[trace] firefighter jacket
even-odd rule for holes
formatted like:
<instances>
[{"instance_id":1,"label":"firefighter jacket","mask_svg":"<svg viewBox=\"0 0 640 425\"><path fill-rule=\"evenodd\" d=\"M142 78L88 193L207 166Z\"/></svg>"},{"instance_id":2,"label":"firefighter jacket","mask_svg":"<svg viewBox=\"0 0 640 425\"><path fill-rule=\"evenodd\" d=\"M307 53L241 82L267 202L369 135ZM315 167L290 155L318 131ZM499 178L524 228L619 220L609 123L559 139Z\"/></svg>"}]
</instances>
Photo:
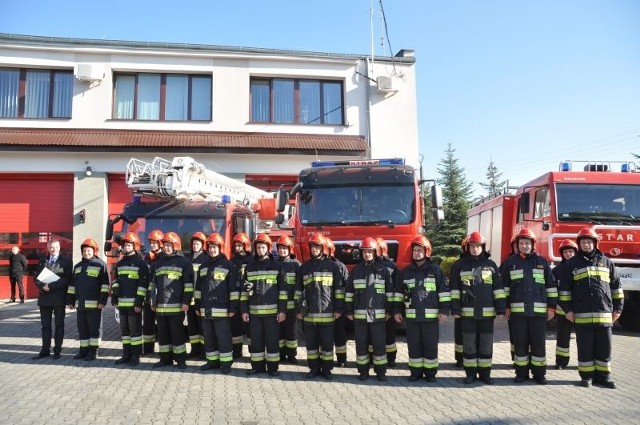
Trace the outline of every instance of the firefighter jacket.
<instances>
[{"instance_id":1,"label":"firefighter jacket","mask_svg":"<svg viewBox=\"0 0 640 425\"><path fill-rule=\"evenodd\" d=\"M204 251L200 251L195 255L191 254L188 258L192 265L194 273L194 289L195 287L195 282L197 279L199 271L201 264L208 260L210 258L208 254ZM195 300L193 297L189 305L194 306L195 304Z\"/></svg>"},{"instance_id":2,"label":"firefighter jacket","mask_svg":"<svg viewBox=\"0 0 640 425\"><path fill-rule=\"evenodd\" d=\"M281 258L278 260L281 264L284 275L285 286L287 294L287 311L293 312L295 309L295 289L297 272L301 265L294 255L290 255L285 258Z\"/></svg>"},{"instance_id":3,"label":"firefighter jacket","mask_svg":"<svg viewBox=\"0 0 640 425\"><path fill-rule=\"evenodd\" d=\"M391 276L392 282L397 282L399 271L398 267L395 263L390 257L385 255L386 256L379 256L375 257L375 259L386 267L389 272Z\"/></svg>"},{"instance_id":4,"label":"firefighter jacket","mask_svg":"<svg viewBox=\"0 0 640 425\"><path fill-rule=\"evenodd\" d=\"M561 296L560 295L560 282L563 271L566 266L567 261L563 258L560 263L556 267L552 269L552 272L556 286L558 289L558 302L556 308L556 315L565 316L566 314L560 301Z\"/></svg>"},{"instance_id":5,"label":"firefighter jacket","mask_svg":"<svg viewBox=\"0 0 640 425\"><path fill-rule=\"evenodd\" d=\"M281 265L281 263L274 259L270 255L264 259L256 259L245 266L245 279L242 285L240 297L240 308L242 313L246 313L263 317L270 316L274 316L280 313L285 313L287 304L288 297Z\"/></svg>"},{"instance_id":6,"label":"firefighter jacket","mask_svg":"<svg viewBox=\"0 0 640 425\"><path fill-rule=\"evenodd\" d=\"M506 306L506 294L498 271L498 267L493 261L489 259L487 253L475 257L470 255L461 258L452 265L450 284L451 298L451 315L459 315L463 318L480 319L493 319L497 315L504 315Z\"/></svg>"},{"instance_id":7,"label":"firefighter jacket","mask_svg":"<svg viewBox=\"0 0 640 425\"><path fill-rule=\"evenodd\" d=\"M624 296L619 277L612 262L597 249L591 256L580 251L566 263L561 276L559 292L560 296L560 303L566 313L573 312L576 325L594 325L612 326L612 311L622 312Z\"/></svg>"},{"instance_id":8,"label":"firefighter jacket","mask_svg":"<svg viewBox=\"0 0 640 425\"><path fill-rule=\"evenodd\" d=\"M246 266L254 261L254 256L248 254L244 255L239 255L235 254L231 259L232 263L236 266L237 273L239 282L243 282L245 279L245 270Z\"/></svg>"},{"instance_id":9,"label":"firefighter jacket","mask_svg":"<svg viewBox=\"0 0 640 425\"><path fill-rule=\"evenodd\" d=\"M370 322L381 321L385 321L388 314L395 314L401 311L400 306L394 300L394 286L388 269L380 262L375 260L368 262L361 262L357 264L350 274L346 285L345 302L346 315L352 314L354 320Z\"/></svg>"},{"instance_id":10,"label":"firefighter jacket","mask_svg":"<svg viewBox=\"0 0 640 425\"><path fill-rule=\"evenodd\" d=\"M112 284L112 304L116 306L120 309L130 310L136 307L142 307L148 287L149 281L149 267L139 254L125 255L115 266L113 271L115 278Z\"/></svg>"},{"instance_id":11,"label":"firefighter jacket","mask_svg":"<svg viewBox=\"0 0 640 425\"><path fill-rule=\"evenodd\" d=\"M303 263L298 271L296 285L295 297L297 301L296 311L303 316L304 322L313 324L334 323L334 313L343 314L345 298L344 283L338 263L327 257L323 256L319 258L313 258Z\"/></svg>"},{"instance_id":12,"label":"firefighter jacket","mask_svg":"<svg viewBox=\"0 0 640 425\"><path fill-rule=\"evenodd\" d=\"M99 305L106 305L109 293L109 275L107 271L106 263L99 258L95 257L88 260L84 258L74 266L73 273L67 292L67 305L74 305L78 310L91 309L97 309Z\"/></svg>"},{"instance_id":13,"label":"firefighter jacket","mask_svg":"<svg viewBox=\"0 0 640 425\"><path fill-rule=\"evenodd\" d=\"M193 268L188 259L177 253L169 255L164 254L155 261L150 281L149 289L151 305L155 306L157 315L165 316L170 315L177 315L182 313L181 306L190 303L193 295L194 279Z\"/></svg>"},{"instance_id":14,"label":"firefighter jacket","mask_svg":"<svg viewBox=\"0 0 640 425\"><path fill-rule=\"evenodd\" d=\"M207 259L200 265L196 280L194 295L195 308L200 311L200 318L207 319L224 318L228 317L228 313L238 314L240 294L237 277L237 271L235 266L232 262L228 260L224 254L221 254L216 257L207 256Z\"/></svg>"},{"instance_id":15,"label":"firefighter jacket","mask_svg":"<svg viewBox=\"0 0 640 425\"><path fill-rule=\"evenodd\" d=\"M414 261L400 272L396 285L396 298L402 302L407 299L407 306L405 312L406 321L429 321L438 319L439 314L449 315L451 296L447 281L442 270L430 261L426 260L420 265Z\"/></svg>"},{"instance_id":16,"label":"firefighter jacket","mask_svg":"<svg viewBox=\"0 0 640 425\"><path fill-rule=\"evenodd\" d=\"M536 316L547 316L547 309L555 310L558 296L557 287L547 260L533 251L532 253L527 255L520 254L510 256L502 266L502 278L507 296L507 308L511 308L511 315L531 317Z\"/></svg>"}]
</instances>

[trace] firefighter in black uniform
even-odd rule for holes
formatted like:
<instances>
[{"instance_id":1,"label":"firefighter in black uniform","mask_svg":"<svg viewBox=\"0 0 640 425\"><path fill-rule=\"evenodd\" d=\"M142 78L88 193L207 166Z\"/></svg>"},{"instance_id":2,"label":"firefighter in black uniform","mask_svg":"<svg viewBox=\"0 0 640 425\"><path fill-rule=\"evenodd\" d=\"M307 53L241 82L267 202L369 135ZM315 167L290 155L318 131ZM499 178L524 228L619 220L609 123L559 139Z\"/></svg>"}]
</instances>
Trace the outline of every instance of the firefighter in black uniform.
<instances>
[{"instance_id":1,"label":"firefighter in black uniform","mask_svg":"<svg viewBox=\"0 0 640 425\"><path fill-rule=\"evenodd\" d=\"M507 293L507 317L512 323L513 340L515 348L515 375L514 382L520 383L529 378L530 369L535 382L542 385L546 384L546 322L554 317L558 296L557 287L550 268L545 258L537 254L534 249L536 240L535 236L530 229L524 228L517 234L518 249L519 253L508 258L501 269L503 282Z\"/></svg>"},{"instance_id":2,"label":"firefighter in black uniform","mask_svg":"<svg viewBox=\"0 0 640 425\"><path fill-rule=\"evenodd\" d=\"M118 365L127 363L132 366L138 365L140 356L142 352L142 308L145 298L149 280L149 268L147 264L138 253L140 249L140 240L137 234L133 232L128 232L123 236L122 241L123 256L116 264L114 270L115 279L112 284L112 304L118 309L120 320L120 328L122 337L123 349L122 357L114 362Z\"/></svg>"},{"instance_id":3,"label":"firefighter in black uniform","mask_svg":"<svg viewBox=\"0 0 640 425\"><path fill-rule=\"evenodd\" d=\"M492 364L494 324L495 316L503 316L505 312L506 296L498 270L498 266L490 259L486 249L486 242L483 236L478 232L472 232L467 238L467 255L457 261L452 267L450 280L451 302L451 312L454 317L460 317L463 336L463 364L466 375L464 383L469 384L473 383L477 377L490 386L494 380L490 377Z\"/></svg>"},{"instance_id":4,"label":"firefighter in black uniform","mask_svg":"<svg viewBox=\"0 0 640 425\"><path fill-rule=\"evenodd\" d=\"M186 369L186 335L183 324L185 314L189 307L193 294L194 278L192 264L180 253L181 247L181 239L175 232L167 232L162 239L163 245L163 255L156 261L150 280L149 290L152 307L156 314L160 360L153 366L157 368L172 365L174 360L179 369Z\"/></svg>"},{"instance_id":5,"label":"firefighter in black uniform","mask_svg":"<svg viewBox=\"0 0 640 425\"><path fill-rule=\"evenodd\" d=\"M300 262L296 258L294 251L294 242L287 236L283 236L278 239L276 244L278 252L278 261L281 262L282 268L285 278L285 283L287 290L287 301L286 320L280 324L280 337L279 344L281 361L293 364L297 364L297 345L295 304L294 297L297 272L300 266Z\"/></svg>"},{"instance_id":6,"label":"firefighter in black uniform","mask_svg":"<svg viewBox=\"0 0 640 425\"><path fill-rule=\"evenodd\" d=\"M327 380L332 380L334 332L334 321L344 313L345 293L341 273L337 263L328 258L324 254L327 244L325 237L321 233L316 233L309 239L310 259L302 264L298 272L296 285L297 315L298 319L304 321L304 334L309 370L306 379L312 379L321 374Z\"/></svg>"},{"instance_id":7,"label":"firefighter in black uniform","mask_svg":"<svg viewBox=\"0 0 640 425\"><path fill-rule=\"evenodd\" d=\"M279 323L285 322L288 296L280 263L272 257L271 250L272 242L268 235L262 233L257 236L253 243L254 255L254 261L246 266L240 301L240 305L243 321L249 324L251 339L250 348L251 368L246 374L251 375L267 372L271 377L279 376L278 369L280 359L279 344Z\"/></svg>"},{"instance_id":8,"label":"firefighter in black uniform","mask_svg":"<svg viewBox=\"0 0 640 425\"><path fill-rule=\"evenodd\" d=\"M592 228L584 228L578 233L577 242L579 249L578 254L568 261L564 268L560 283L560 299L567 319L574 322L578 352L579 372L581 379L580 386L589 387L592 383L613 389L617 387L610 378L611 364L612 326L622 313L624 296L619 277L612 262L597 249L598 236Z\"/></svg>"},{"instance_id":9,"label":"firefighter in black uniform","mask_svg":"<svg viewBox=\"0 0 640 425\"><path fill-rule=\"evenodd\" d=\"M149 302L149 292L146 299L143 308L143 319L142 338L143 342L142 351L144 355L150 355L154 353L156 337L156 320L155 313L151 307L151 302ZM145 260L148 265L150 270L149 275L152 276L154 265L158 258L163 255L161 246L164 235L160 230L153 230L148 234L149 250L145 257Z\"/></svg>"},{"instance_id":10,"label":"firefighter in black uniform","mask_svg":"<svg viewBox=\"0 0 640 425\"><path fill-rule=\"evenodd\" d=\"M405 309L407 343L409 354L408 366L411 374L409 378L411 382L418 380L424 375L428 382L435 382L439 364L438 357L439 329L439 322L445 320L450 311L451 295L443 271L436 265L430 261L431 251L431 244L424 235L417 235L412 242L412 263L403 269L397 282L395 291L398 302L409 301L409 306ZM403 318L398 312L394 317L396 322L401 322Z\"/></svg>"},{"instance_id":11,"label":"firefighter in black uniform","mask_svg":"<svg viewBox=\"0 0 640 425\"><path fill-rule=\"evenodd\" d=\"M505 270L506 265L506 261L510 258L518 255L518 247L517 234L512 236L510 243L511 251L506 260L501 263L499 270L501 276L505 276L504 275L509 272ZM515 359L515 347L513 337L512 320L507 320L509 335L510 349L511 359L514 363Z\"/></svg>"},{"instance_id":12,"label":"firefighter in black uniform","mask_svg":"<svg viewBox=\"0 0 640 425\"><path fill-rule=\"evenodd\" d=\"M220 234L212 233L206 241L208 255L207 259L200 266L194 293L196 312L201 320L207 363L201 366L201 370L220 369L223 374L229 373L233 362L233 351L230 321L231 316L239 315L239 291L236 268L226 257L223 252L224 246L224 240Z\"/></svg>"},{"instance_id":13,"label":"firefighter in black uniform","mask_svg":"<svg viewBox=\"0 0 640 425\"><path fill-rule=\"evenodd\" d=\"M386 381L387 358L385 347L386 334L385 329L385 322L390 316L400 312L400 308L394 301L394 287L388 269L375 259L378 246L375 239L368 237L361 242L359 249L363 260L354 267L347 282L345 296L345 309L348 320L354 320L354 335L356 346L356 362L360 380L368 380L370 365L368 350L368 344L371 343L373 350L373 367L379 381Z\"/></svg>"},{"instance_id":14,"label":"firefighter in black uniform","mask_svg":"<svg viewBox=\"0 0 640 425\"><path fill-rule=\"evenodd\" d=\"M92 239L86 239L81 243L82 260L74 266L73 274L67 292L67 304L70 309L77 308L77 322L80 345L80 349L73 359L83 359L87 361L96 360L100 339L100 330L102 311L107 302L109 293L109 275L107 271L106 263L97 257L98 251L98 246L96 241Z\"/></svg>"},{"instance_id":15,"label":"firefighter in black uniform","mask_svg":"<svg viewBox=\"0 0 640 425\"><path fill-rule=\"evenodd\" d=\"M461 318L454 318L454 350L455 366L459 368L463 367L463 340L462 331ZM465 237L461 243L461 253L459 257L460 259L468 256L467 245L467 238Z\"/></svg>"},{"instance_id":16,"label":"firefighter in black uniform","mask_svg":"<svg viewBox=\"0 0 640 425\"><path fill-rule=\"evenodd\" d=\"M334 320L334 339L336 359L336 367L346 367L347 359L347 343L346 316L343 314ZM349 274L348 269L345 264L335 257L335 246L333 242L330 238L325 236L326 245L325 253L328 259L334 261L339 268L343 285L347 282Z\"/></svg>"},{"instance_id":17,"label":"firefighter in black uniform","mask_svg":"<svg viewBox=\"0 0 640 425\"><path fill-rule=\"evenodd\" d=\"M393 317L386 320L385 327L386 336L385 347L387 358L387 366L393 369L396 365L397 348L396 341L396 322ZM379 237L375 239L379 248L376 260L383 264L388 270L395 288L397 280L399 277L399 270L394 261L388 256L388 247L386 242L383 238ZM395 300L400 306L405 300Z\"/></svg>"},{"instance_id":18,"label":"firefighter in black uniform","mask_svg":"<svg viewBox=\"0 0 640 425\"><path fill-rule=\"evenodd\" d=\"M236 268L238 278L238 282L244 282L245 266L253 261L253 256L249 255L251 251L251 241L246 233L237 233L233 240L233 255L231 259ZM233 359L241 358L243 354L242 352L244 335L248 336L249 328L243 321L240 313L230 318L232 335L233 351Z\"/></svg>"},{"instance_id":19,"label":"firefighter in black uniform","mask_svg":"<svg viewBox=\"0 0 640 425\"><path fill-rule=\"evenodd\" d=\"M563 369L567 367L570 359L570 338L573 327L573 323L566 319L565 313L560 302L558 303L556 311L557 328L556 343L556 358L555 369ZM555 281L559 288L560 282L563 270L568 260L575 256L578 250L577 244L568 238L560 242L559 250L562 261L552 270Z\"/></svg>"},{"instance_id":20,"label":"firefighter in black uniform","mask_svg":"<svg viewBox=\"0 0 640 425\"><path fill-rule=\"evenodd\" d=\"M192 299L187 315L187 328L191 350L186 358L204 358L205 351L200 319L196 313L196 309L194 305L195 301ZM208 257L207 253L204 251L207 238L203 232L197 232L192 235L190 242L191 252L188 258L193 267L194 273L194 277L197 277L200 266Z\"/></svg>"}]
</instances>

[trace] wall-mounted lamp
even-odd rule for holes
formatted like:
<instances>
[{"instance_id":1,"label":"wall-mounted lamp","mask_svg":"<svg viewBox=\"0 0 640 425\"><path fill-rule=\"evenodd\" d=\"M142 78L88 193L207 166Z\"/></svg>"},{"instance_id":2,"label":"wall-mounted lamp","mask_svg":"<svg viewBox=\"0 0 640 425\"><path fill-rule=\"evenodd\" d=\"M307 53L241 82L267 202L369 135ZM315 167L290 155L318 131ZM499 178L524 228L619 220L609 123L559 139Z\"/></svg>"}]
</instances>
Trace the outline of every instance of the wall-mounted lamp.
<instances>
[{"instance_id":1,"label":"wall-mounted lamp","mask_svg":"<svg viewBox=\"0 0 640 425\"><path fill-rule=\"evenodd\" d=\"M90 165L89 167L89 162L87 161L85 163L86 165L85 174L88 178L89 177L92 175L92 169Z\"/></svg>"},{"instance_id":2,"label":"wall-mounted lamp","mask_svg":"<svg viewBox=\"0 0 640 425\"><path fill-rule=\"evenodd\" d=\"M84 224L86 220L86 211L87 210L83 209L78 212L78 220L80 224ZM88 168L90 168L89 166Z\"/></svg>"}]
</instances>

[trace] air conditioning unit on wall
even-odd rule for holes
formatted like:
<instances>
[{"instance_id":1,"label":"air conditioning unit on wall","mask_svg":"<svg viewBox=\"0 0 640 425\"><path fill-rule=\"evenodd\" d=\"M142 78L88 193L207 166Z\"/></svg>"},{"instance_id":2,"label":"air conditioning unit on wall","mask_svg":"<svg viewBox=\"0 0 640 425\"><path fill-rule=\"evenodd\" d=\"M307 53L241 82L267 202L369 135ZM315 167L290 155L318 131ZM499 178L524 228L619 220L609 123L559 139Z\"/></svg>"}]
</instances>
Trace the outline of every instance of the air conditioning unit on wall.
<instances>
[{"instance_id":1,"label":"air conditioning unit on wall","mask_svg":"<svg viewBox=\"0 0 640 425\"><path fill-rule=\"evenodd\" d=\"M393 81L392 77L388 76L378 76L376 80L377 88L378 92L391 92L395 91L393 88Z\"/></svg>"},{"instance_id":2,"label":"air conditioning unit on wall","mask_svg":"<svg viewBox=\"0 0 640 425\"><path fill-rule=\"evenodd\" d=\"M95 65L87 64L77 64L75 71L75 78L80 81L85 82L91 82L102 81L104 75L101 69Z\"/></svg>"}]
</instances>

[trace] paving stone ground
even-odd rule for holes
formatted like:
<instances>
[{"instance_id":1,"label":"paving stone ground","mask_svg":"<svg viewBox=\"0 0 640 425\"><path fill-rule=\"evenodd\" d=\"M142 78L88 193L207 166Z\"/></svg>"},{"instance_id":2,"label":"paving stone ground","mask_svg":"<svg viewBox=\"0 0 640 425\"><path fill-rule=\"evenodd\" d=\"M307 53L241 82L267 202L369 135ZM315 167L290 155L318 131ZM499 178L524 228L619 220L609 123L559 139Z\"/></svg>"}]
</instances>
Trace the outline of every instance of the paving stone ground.
<instances>
[{"instance_id":1,"label":"paving stone ground","mask_svg":"<svg viewBox=\"0 0 640 425\"><path fill-rule=\"evenodd\" d=\"M194 424L223 423L248 425L317 423L322 424L525 424L552 423L575 424L640 424L640 335L614 330L612 378L618 383L618 390L578 387L575 340L572 340L570 368L563 370L549 369L549 385L541 386L532 383L516 384L512 382L507 328L505 321L496 321L493 376L497 384L489 386L478 383L466 386L462 382L464 373L453 365L453 322L451 318L441 325L440 366L437 383L408 383L406 342L399 336L398 366L388 372L389 382L379 383L374 378L364 383L356 379L354 341L348 343L349 368L334 369L335 381L305 381L306 361L296 365L281 365L281 376L277 378L245 376L249 363L245 360L234 364L232 373L227 376L198 370L203 361L189 361L185 372L172 367L154 371L151 366L158 358L144 358L138 367L116 366L114 362L120 355L119 331L111 306L103 314L103 336L98 361L86 362L72 359L78 348L75 312L67 311L65 341L61 359L31 360L41 345L39 313L35 300L29 300L24 304L6 304L0 301L0 424ZM554 334L551 330L547 336L548 362L553 365L555 346ZM304 360L306 352L302 346L297 357Z\"/></svg>"}]
</instances>

